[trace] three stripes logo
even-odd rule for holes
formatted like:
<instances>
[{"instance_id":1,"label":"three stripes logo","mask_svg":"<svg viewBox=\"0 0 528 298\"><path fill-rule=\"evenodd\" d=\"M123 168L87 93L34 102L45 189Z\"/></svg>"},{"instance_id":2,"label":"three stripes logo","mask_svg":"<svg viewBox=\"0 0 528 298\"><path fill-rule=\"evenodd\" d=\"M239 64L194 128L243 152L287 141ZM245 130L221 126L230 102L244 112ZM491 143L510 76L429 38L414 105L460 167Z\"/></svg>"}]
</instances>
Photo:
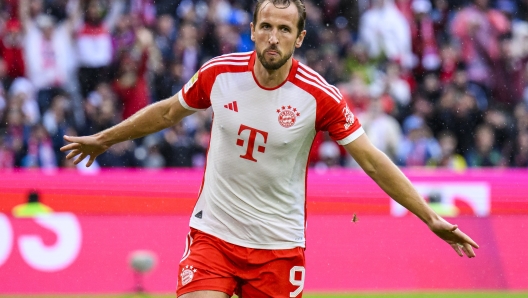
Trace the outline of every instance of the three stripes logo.
<instances>
[{"instance_id":1,"label":"three stripes logo","mask_svg":"<svg viewBox=\"0 0 528 298\"><path fill-rule=\"evenodd\" d=\"M238 108L237 103L238 102L234 101L228 104L224 105L224 107L235 112L238 112Z\"/></svg>"}]
</instances>

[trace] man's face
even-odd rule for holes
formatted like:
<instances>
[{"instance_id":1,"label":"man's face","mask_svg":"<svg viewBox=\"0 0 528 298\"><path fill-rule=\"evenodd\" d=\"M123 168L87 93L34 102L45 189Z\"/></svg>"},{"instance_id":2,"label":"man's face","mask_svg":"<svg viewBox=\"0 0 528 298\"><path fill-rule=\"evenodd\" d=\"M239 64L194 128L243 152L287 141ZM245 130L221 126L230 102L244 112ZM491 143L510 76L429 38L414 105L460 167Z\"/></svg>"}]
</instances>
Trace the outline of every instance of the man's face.
<instances>
[{"instance_id":1,"label":"man's face","mask_svg":"<svg viewBox=\"0 0 528 298\"><path fill-rule=\"evenodd\" d=\"M251 23L251 38L255 43L255 47L258 59L264 67L269 70L276 70L283 66L293 54L295 48L301 46L304 37L306 33L304 30L298 35L297 22L299 18L297 9L295 5L291 4L286 8L278 8L269 2L264 2L260 8L258 15L256 24Z\"/></svg>"}]
</instances>

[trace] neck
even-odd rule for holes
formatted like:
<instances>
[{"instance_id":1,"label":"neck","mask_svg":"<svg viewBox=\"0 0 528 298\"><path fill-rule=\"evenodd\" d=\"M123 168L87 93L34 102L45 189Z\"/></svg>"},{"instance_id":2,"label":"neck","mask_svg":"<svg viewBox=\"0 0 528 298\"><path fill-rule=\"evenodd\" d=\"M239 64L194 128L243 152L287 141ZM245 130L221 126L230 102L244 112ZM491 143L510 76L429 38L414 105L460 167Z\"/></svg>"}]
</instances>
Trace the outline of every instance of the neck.
<instances>
[{"instance_id":1,"label":"neck","mask_svg":"<svg viewBox=\"0 0 528 298\"><path fill-rule=\"evenodd\" d=\"M254 72L256 78L259 84L267 88L274 88L282 84L286 80L288 76L293 63L292 57L286 63L278 69L274 70L269 70L264 67L257 57L257 59L255 59Z\"/></svg>"}]
</instances>

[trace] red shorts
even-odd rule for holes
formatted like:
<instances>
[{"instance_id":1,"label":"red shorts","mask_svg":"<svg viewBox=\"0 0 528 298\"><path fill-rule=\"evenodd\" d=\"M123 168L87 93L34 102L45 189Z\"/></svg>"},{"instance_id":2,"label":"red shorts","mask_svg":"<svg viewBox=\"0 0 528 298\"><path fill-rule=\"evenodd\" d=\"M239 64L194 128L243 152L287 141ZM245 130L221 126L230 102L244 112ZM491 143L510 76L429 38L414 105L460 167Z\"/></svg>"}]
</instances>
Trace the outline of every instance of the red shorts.
<instances>
[{"instance_id":1,"label":"red shorts","mask_svg":"<svg viewBox=\"0 0 528 298\"><path fill-rule=\"evenodd\" d=\"M203 290L208 290L224 292L230 296L236 293L240 298L281 297L302 297L305 275L305 262L304 249L300 247L291 249L273 250L247 248L228 243L222 240L192 228L187 238L187 247L179 266L179 274L177 290L178 296L191 292Z\"/></svg>"}]
</instances>

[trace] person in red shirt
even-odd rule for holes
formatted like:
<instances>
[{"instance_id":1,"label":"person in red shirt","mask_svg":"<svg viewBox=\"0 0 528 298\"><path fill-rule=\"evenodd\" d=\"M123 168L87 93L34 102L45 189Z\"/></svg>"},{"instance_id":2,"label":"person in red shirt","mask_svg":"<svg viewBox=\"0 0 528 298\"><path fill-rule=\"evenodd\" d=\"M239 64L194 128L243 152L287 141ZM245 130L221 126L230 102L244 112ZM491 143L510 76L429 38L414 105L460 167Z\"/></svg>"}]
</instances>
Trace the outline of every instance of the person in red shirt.
<instances>
[{"instance_id":1,"label":"person in red shirt","mask_svg":"<svg viewBox=\"0 0 528 298\"><path fill-rule=\"evenodd\" d=\"M4 60L7 70L7 88L15 78L25 76L25 69L23 53L21 29L22 29L20 22L16 19L11 19L6 22L5 32L0 39L0 59Z\"/></svg>"},{"instance_id":2,"label":"person in red shirt","mask_svg":"<svg viewBox=\"0 0 528 298\"><path fill-rule=\"evenodd\" d=\"M139 29L136 35L137 42L131 52L122 52L118 64L117 76L113 83L113 89L123 104L123 112L122 117L125 119L131 116L150 103L150 96L145 75L148 67L149 57L156 56L153 52L158 50L154 46L152 34L147 29Z\"/></svg>"}]
</instances>

